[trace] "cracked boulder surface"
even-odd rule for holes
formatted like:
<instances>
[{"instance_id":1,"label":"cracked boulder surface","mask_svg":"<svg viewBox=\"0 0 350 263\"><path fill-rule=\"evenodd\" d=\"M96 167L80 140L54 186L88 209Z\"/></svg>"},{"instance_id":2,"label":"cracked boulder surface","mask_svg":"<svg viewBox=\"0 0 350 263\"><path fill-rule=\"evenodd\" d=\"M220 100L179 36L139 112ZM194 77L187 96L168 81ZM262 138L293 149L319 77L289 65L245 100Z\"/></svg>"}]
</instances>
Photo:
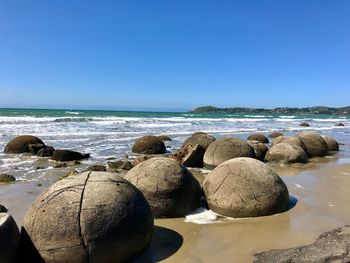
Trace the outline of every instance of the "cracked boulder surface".
<instances>
[{"instance_id":1,"label":"cracked boulder surface","mask_svg":"<svg viewBox=\"0 0 350 263\"><path fill-rule=\"evenodd\" d=\"M157 137L155 136L148 135L140 138L136 140L132 148L132 152L134 153L145 154L162 154L166 153L166 147L163 141Z\"/></svg>"},{"instance_id":2,"label":"cracked boulder surface","mask_svg":"<svg viewBox=\"0 0 350 263\"><path fill-rule=\"evenodd\" d=\"M124 178L129 181L142 191L151 207L154 217L162 218L179 217L185 216L189 212L199 207L202 190L198 181L185 166L182 165L173 159L164 157L155 157L139 164L133 168L126 174Z\"/></svg>"},{"instance_id":3,"label":"cracked boulder surface","mask_svg":"<svg viewBox=\"0 0 350 263\"><path fill-rule=\"evenodd\" d=\"M20 238L20 234L17 225L11 215L4 213L0 213L0 263L13 263L18 262L18 258L17 258L19 250Z\"/></svg>"},{"instance_id":4,"label":"cracked boulder surface","mask_svg":"<svg viewBox=\"0 0 350 263\"><path fill-rule=\"evenodd\" d=\"M153 231L153 218L149 205L140 191L127 181L114 174L105 172L85 172L75 176L68 177L55 183L39 196L25 216L22 229L22 238L25 250L29 250L32 246L45 262L122 262L126 261L142 252L150 243Z\"/></svg>"},{"instance_id":5,"label":"cracked boulder surface","mask_svg":"<svg viewBox=\"0 0 350 263\"><path fill-rule=\"evenodd\" d=\"M205 153L203 158L204 166L209 169L213 169L217 166L226 161L233 158L242 157L247 157L256 158L254 150L248 143L248 142L238 137L224 137L217 140L210 144Z\"/></svg>"},{"instance_id":6,"label":"cracked boulder surface","mask_svg":"<svg viewBox=\"0 0 350 263\"><path fill-rule=\"evenodd\" d=\"M254 149L255 157L257 159L263 161L268 150L269 150L265 143L263 143L259 141L251 140L247 140L248 144Z\"/></svg>"},{"instance_id":7,"label":"cracked boulder surface","mask_svg":"<svg viewBox=\"0 0 350 263\"><path fill-rule=\"evenodd\" d=\"M293 143L288 143L283 142L273 145L266 154L265 160L269 162L288 163L306 163L308 159L308 156L306 152L299 146Z\"/></svg>"},{"instance_id":8,"label":"cracked boulder surface","mask_svg":"<svg viewBox=\"0 0 350 263\"><path fill-rule=\"evenodd\" d=\"M327 144L323 138L316 132L309 131L305 131L298 134L297 135L297 136L304 144L306 148L306 151L310 157L322 157L327 155L328 153L328 148Z\"/></svg>"},{"instance_id":9,"label":"cracked boulder surface","mask_svg":"<svg viewBox=\"0 0 350 263\"><path fill-rule=\"evenodd\" d=\"M319 236L319 238L314 242L308 245L287 249L273 250L265 252L261 252L254 255L257 257L256 263L266 263L270 262L281 263L331 263L329 262L340 263L350 262L350 230L349 225L345 227L336 229L325 233Z\"/></svg>"},{"instance_id":10,"label":"cracked boulder surface","mask_svg":"<svg viewBox=\"0 0 350 263\"><path fill-rule=\"evenodd\" d=\"M203 184L203 189L209 208L216 213L226 216L238 218L243 217L251 217L264 216L282 212L288 208L289 195L288 190L285 184L282 180L272 169L262 162L252 158L241 157L228 160L220 165L208 174Z\"/></svg>"},{"instance_id":11,"label":"cracked boulder surface","mask_svg":"<svg viewBox=\"0 0 350 263\"><path fill-rule=\"evenodd\" d=\"M45 145L43 141L40 139L34 136L30 135L22 135L13 139L5 146L4 153L16 154L29 152L28 146L31 144L38 144Z\"/></svg>"},{"instance_id":12,"label":"cracked boulder surface","mask_svg":"<svg viewBox=\"0 0 350 263\"><path fill-rule=\"evenodd\" d=\"M193 134L192 135L192 136L186 139L183 144L181 148L187 147L185 146L189 144L194 145L196 145L197 144L204 148L205 151L209 146L211 143L215 141L215 139L214 137L203 132L197 132Z\"/></svg>"}]
</instances>

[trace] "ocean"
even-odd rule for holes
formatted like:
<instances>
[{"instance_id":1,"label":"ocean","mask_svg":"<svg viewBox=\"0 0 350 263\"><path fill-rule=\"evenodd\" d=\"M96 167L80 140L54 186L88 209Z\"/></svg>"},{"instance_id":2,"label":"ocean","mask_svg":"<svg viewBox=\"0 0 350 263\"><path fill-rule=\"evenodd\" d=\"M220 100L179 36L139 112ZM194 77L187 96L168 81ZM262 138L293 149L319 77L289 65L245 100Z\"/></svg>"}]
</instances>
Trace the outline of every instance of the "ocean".
<instances>
[{"instance_id":1,"label":"ocean","mask_svg":"<svg viewBox=\"0 0 350 263\"><path fill-rule=\"evenodd\" d=\"M238 136L245 139L249 133L256 132L268 134L274 131L279 131L287 135L292 135L303 130L315 130L333 136L341 142L348 140L350 118L341 116L311 115L298 116L290 115L258 115L236 114L203 114L184 112L152 112L110 111L84 110L5 109L0 109L0 172L13 174L20 181L46 181L49 174L56 170L54 162L44 163L39 157L26 155L5 155L2 150L11 139L19 135L29 134L41 138L45 143L58 149L69 149L91 154L91 158L82 162L83 166L76 166L77 171L89 165L98 163L105 164L107 158L122 158L126 155L132 156L131 148L135 140L144 135L167 135L172 138L172 142L166 142L169 152L174 151L181 146L182 142L195 131L204 131L217 138L225 136ZM302 127L298 125L304 121L310 123L310 127ZM334 126L339 122L345 123L345 127Z\"/></svg>"}]
</instances>

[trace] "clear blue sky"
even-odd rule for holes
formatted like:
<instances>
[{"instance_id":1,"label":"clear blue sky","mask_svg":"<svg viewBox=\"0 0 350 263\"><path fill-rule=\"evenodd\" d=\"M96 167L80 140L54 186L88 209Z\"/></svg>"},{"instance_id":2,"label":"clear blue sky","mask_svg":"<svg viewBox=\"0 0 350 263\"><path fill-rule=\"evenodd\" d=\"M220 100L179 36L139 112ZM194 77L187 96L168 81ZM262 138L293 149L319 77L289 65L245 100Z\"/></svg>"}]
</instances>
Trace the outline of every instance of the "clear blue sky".
<instances>
[{"instance_id":1,"label":"clear blue sky","mask_svg":"<svg viewBox=\"0 0 350 263\"><path fill-rule=\"evenodd\" d=\"M333 106L350 105L350 1L346 0L304 0L270 1L258 0L224 1L188 0L184 1L150 0L108 1L36 0L30 1L0 0L0 107L96 108L115 109L188 109L203 105L263 107L328 105Z\"/></svg>"}]
</instances>

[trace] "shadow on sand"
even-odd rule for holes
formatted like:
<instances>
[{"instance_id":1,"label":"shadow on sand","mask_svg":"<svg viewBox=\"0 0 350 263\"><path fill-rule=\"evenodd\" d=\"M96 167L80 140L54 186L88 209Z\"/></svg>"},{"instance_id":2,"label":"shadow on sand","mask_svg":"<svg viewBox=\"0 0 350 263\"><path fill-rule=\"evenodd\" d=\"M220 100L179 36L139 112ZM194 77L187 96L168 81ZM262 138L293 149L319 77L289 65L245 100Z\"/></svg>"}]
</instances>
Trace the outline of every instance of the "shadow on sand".
<instances>
[{"instance_id":1,"label":"shadow on sand","mask_svg":"<svg viewBox=\"0 0 350 263\"><path fill-rule=\"evenodd\" d=\"M183 237L178 233L173 230L159 226L155 226L153 235L151 243L149 248L142 254L131 262L134 263L139 263L158 262L167 258L176 253L183 244Z\"/></svg>"}]
</instances>

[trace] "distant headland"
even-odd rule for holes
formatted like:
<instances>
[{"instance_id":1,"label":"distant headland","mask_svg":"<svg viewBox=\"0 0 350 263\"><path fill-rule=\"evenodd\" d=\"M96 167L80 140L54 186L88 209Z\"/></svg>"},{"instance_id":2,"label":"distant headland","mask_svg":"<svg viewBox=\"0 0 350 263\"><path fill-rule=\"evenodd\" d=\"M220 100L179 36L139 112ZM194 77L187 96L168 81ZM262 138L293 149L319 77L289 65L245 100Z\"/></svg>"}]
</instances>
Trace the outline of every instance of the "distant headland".
<instances>
[{"instance_id":1,"label":"distant headland","mask_svg":"<svg viewBox=\"0 0 350 263\"><path fill-rule=\"evenodd\" d=\"M338 107L340 108L322 106L308 107L299 108L295 107L280 107L272 109L258 108L233 107L231 108L222 108L211 106L205 106L199 107L190 111L193 113L219 113L242 114L289 114L296 115L313 114L336 115L350 115L350 106L344 107Z\"/></svg>"}]
</instances>

